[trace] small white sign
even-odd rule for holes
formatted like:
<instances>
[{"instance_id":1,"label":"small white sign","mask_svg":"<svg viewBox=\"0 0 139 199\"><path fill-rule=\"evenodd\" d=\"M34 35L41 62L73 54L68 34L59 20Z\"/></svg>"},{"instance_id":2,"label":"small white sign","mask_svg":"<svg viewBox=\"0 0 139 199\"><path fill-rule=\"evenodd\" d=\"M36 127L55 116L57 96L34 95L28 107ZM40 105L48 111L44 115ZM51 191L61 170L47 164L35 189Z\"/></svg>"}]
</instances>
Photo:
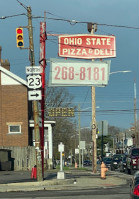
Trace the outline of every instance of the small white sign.
<instances>
[{"instance_id":1,"label":"small white sign","mask_svg":"<svg viewBox=\"0 0 139 199\"><path fill-rule=\"evenodd\" d=\"M32 91L28 91L28 97L29 101L40 100L42 99L41 90L30 90Z\"/></svg>"},{"instance_id":2,"label":"small white sign","mask_svg":"<svg viewBox=\"0 0 139 199\"><path fill-rule=\"evenodd\" d=\"M80 149L85 149L85 141L80 141Z\"/></svg>"},{"instance_id":3,"label":"small white sign","mask_svg":"<svg viewBox=\"0 0 139 199\"><path fill-rule=\"evenodd\" d=\"M77 148L75 148L75 154L79 154L79 149Z\"/></svg>"},{"instance_id":4,"label":"small white sign","mask_svg":"<svg viewBox=\"0 0 139 199\"><path fill-rule=\"evenodd\" d=\"M26 66L26 73L27 75L34 74L41 74L42 72L42 67L40 66Z\"/></svg>"},{"instance_id":5,"label":"small white sign","mask_svg":"<svg viewBox=\"0 0 139 199\"><path fill-rule=\"evenodd\" d=\"M62 144L62 141L58 146L58 151L60 152L64 152L64 144Z\"/></svg>"}]
</instances>

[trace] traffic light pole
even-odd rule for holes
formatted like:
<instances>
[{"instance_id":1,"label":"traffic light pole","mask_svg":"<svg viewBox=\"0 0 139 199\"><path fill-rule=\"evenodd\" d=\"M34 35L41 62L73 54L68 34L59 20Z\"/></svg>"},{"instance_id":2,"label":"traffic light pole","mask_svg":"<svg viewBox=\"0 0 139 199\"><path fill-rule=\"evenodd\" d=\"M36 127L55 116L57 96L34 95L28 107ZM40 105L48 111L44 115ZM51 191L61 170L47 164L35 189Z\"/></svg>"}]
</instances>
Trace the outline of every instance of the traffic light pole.
<instances>
[{"instance_id":1,"label":"traffic light pole","mask_svg":"<svg viewBox=\"0 0 139 199\"><path fill-rule=\"evenodd\" d=\"M42 163L41 154L40 141L40 137L39 122L38 107L38 103L37 101L33 101L33 111L34 125L35 141L36 157L37 174L37 181L43 181L42 172ZM27 7L28 24L29 40L29 54L30 52L29 56L30 64L31 66L35 66L35 61L34 50L33 35L32 18L32 14L31 7Z\"/></svg>"}]
</instances>

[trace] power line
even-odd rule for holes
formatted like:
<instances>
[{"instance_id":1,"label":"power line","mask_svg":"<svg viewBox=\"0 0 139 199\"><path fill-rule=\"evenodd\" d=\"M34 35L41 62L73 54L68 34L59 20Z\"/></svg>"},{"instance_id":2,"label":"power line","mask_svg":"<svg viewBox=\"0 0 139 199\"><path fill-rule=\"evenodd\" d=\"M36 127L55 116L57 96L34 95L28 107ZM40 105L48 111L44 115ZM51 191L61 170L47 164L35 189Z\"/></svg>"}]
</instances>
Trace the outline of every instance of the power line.
<instances>
[{"instance_id":1,"label":"power line","mask_svg":"<svg viewBox=\"0 0 139 199\"><path fill-rule=\"evenodd\" d=\"M139 27L138 27L123 25L108 24L104 23L105 24L100 23L85 21L77 21L72 19L60 18L56 18L46 17L46 19L51 20L62 21L70 23L71 25L80 24L86 24L90 23L95 24L101 26L106 26L118 28L125 28L130 29L139 30ZM7 16L2 16L0 19L4 19L8 18L22 15L27 15L24 13L15 15ZM44 19L44 16L32 16L32 18L37 18ZM21 3L21 2L17 0L20 4L22 6L27 10L27 7ZM45 12L48 13L50 14L50 12Z\"/></svg>"},{"instance_id":2,"label":"power line","mask_svg":"<svg viewBox=\"0 0 139 199\"><path fill-rule=\"evenodd\" d=\"M19 4L27 10L27 6L26 6L18 0L16 0Z\"/></svg>"},{"instance_id":3,"label":"power line","mask_svg":"<svg viewBox=\"0 0 139 199\"><path fill-rule=\"evenodd\" d=\"M55 18L47 17L48 20L51 20L62 21L70 23L71 25L76 24L82 24L80 23L85 24L86 24L90 23L95 24L102 26L109 26L118 28L122 28L135 29L139 29L139 27L128 26L124 25L120 25L106 24L97 23L84 21L79 21L66 19L60 18ZM33 17L36 18L44 18L42 17Z\"/></svg>"}]
</instances>

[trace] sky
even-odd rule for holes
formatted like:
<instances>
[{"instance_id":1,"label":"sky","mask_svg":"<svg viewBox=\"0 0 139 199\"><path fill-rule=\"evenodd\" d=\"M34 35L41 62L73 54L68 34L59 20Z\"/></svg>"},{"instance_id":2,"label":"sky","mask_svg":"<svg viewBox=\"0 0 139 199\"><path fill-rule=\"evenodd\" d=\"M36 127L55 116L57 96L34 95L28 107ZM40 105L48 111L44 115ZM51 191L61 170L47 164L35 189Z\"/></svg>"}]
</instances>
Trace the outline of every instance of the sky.
<instances>
[{"instance_id":1,"label":"sky","mask_svg":"<svg viewBox=\"0 0 139 199\"><path fill-rule=\"evenodd\" d=\"M104 88L96 87L96 121L107 120L109 125L123 128L130 128L134 122L134 82L136 78L136 100L137 116L138 118L139 94L139 80L138 76L139 70L138 62L139 52L139 14L138 10L139 4L138 0L83 0L23 0L19 1L26 6L31 6L33 16L38 17L33 19L33 30L35 53L35 66L39 65L39 38L40 22L43 21L44 12L46 11L46 30L47 34L89 34L87 30L87 23L92 22L98 24L96 35L114 35L116 38L116 58L110 58L111 61L110 76L108 85ZM19 15L27 12L16 0L0 0L0 44L2 47L2 58L9 60L11 67L11 71L22 78L26 79L25 67L29 65L29 55L28 50L21 50L16 47L16 28L20 26L26 26L28 22L26 16ZM69 93L74 96L74 102L77 107L79 103L82 110L86 110L86 113L81 112L80 119L81 117L81 127L90 127L91 123L91 109L92 105L91 100L91 86L84 86L82 87L68 87ZM51 58L58 58L58 38L49 36L46 42L46 55L47 61ZM28 32L26 28L24 28L24 39L25 47L28 47ZM70 20L74 20L80 22L87 22L85 23L78 23L74 24L63 20L63 19ZM48 61L46 70L46 81L49 77L49 63ZM132 71L128 73L112 73L116 71L124 71L128 70ZM2 19L3 15L7 17L6 19ZM76 113L76 117L78 121L78 116Z\"/></svg>"}]
</instances>

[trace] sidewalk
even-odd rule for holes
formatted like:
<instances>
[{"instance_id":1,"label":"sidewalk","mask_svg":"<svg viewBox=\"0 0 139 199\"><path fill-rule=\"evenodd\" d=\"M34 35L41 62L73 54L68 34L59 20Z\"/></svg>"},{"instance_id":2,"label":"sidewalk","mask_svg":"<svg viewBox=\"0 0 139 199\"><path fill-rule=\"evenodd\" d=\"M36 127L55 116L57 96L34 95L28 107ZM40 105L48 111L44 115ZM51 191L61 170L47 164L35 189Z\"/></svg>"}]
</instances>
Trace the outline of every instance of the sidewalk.
<instances>
[{"instance_id":1,"label":"sidewalk","mask_svg":"<svg viewBox=\"0 0 139 199\"><path fill-rule=\"evenodd\" d=\"M99 172L95 174L88 170L89 171L83 170L79 170L71 169L73 170L69 170L65 171L66 179L62 180L58 180L57 177L57 170L53 170L45 172L45 177L44 181L38 183L35 179L31 179L31 172L26 172L22 171L20 172L10 171L4 172L0 171L0 192L21 191L27 191L46 190L75 190L95 188L106 187L113 187L122 185L127 184L127 179L123 177L124 176L119 177L116 175L111 175L110 171L108 171L107 176L105 180L100 179L100 174Z\"/></svg>"}]
</instances>

